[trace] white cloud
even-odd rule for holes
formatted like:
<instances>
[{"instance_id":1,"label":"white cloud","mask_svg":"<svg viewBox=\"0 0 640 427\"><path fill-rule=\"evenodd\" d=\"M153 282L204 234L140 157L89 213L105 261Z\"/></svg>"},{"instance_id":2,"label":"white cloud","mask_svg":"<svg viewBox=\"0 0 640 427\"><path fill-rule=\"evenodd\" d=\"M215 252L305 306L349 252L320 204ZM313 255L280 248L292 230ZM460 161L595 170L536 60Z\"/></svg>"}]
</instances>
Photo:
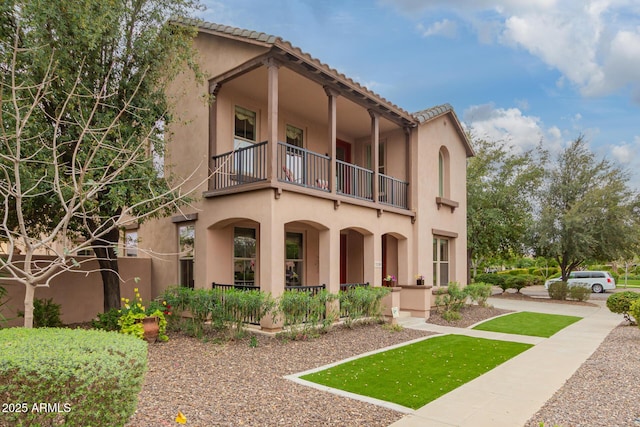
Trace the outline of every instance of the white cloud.
<instances>
[{"instance_id":1,"label":"white cloud","mask_svg":"<svg viewBox=\"0 0 640 427\"><path fill-rule=\"evenodd\" d=\"M628 89L631 98L640 104L640 40L640 7L637 0L588 0L574 1L542 0L461 0L454 2L447 0L378 0L413 17L438 11L452 12L465 21L474 29L480 42L496 42L527 51L564 75L557 82L559 88L571 83L585 96L602 96ZM437 28L432 26L426 29L436 32Z\"/></svg>"},{"instance_id":2,"label":"white cloud","mask_svg":"<svg viewBox=\"0 0 640 427\"><path fill-rule=\"evenodd\" d=\"M463 119L468 126L474 129L474 132L481 137L493 140L503 140L508 141L516 148L523 150L531 149L539 144L541 140L548 140L542 121L537 117L524 115L520 109L516 108L495 108L493 104L485 104L470 107L463 112Z\"/></svg>"},{"instance_id":3,"label":"white cloud","mask_svg":"<svg viewBox=\"0 0 640 427\"><path fill-rule=\"evenodd\" d=\"M443 36L449 38L454 38L457 34L457 24L449 19L444 19L441 21L435 22L426 28L421 24L418 25L418 29L424 37L437 36Z\"/></svg>"}]
</instances>

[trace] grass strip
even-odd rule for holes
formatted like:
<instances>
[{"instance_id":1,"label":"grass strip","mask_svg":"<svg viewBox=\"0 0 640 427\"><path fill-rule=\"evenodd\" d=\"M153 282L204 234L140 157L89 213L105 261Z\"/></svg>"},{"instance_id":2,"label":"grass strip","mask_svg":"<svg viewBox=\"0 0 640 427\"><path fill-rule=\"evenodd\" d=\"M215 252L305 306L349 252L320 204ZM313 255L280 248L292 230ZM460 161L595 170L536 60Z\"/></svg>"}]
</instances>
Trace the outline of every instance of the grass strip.
<instances>
[{"instance_id":1,"label":"grass strip","mask_svg":"<svg viewBox=\"0 0 640 427\"><path fill-rule=\"evenodd\" d=\"M494 332L532 336L548 338L568 326L582 319L581 317L551 314L528 312L518 312L486 321L474 327L473 329Z\"/></svg>"},{"instance_id":2,"label":"grass strip","mask_svg":"<svg viewBox=\"0 0 640 427\"><path fill-rule=\"evenodd\" d=\"M490 370L533 346L533 345L455 335L447 335L432 338L344 363L328 369L300 377L306 380L338 389L402 405L409 408L417 409Z\"/></svg>"}]
</instances>

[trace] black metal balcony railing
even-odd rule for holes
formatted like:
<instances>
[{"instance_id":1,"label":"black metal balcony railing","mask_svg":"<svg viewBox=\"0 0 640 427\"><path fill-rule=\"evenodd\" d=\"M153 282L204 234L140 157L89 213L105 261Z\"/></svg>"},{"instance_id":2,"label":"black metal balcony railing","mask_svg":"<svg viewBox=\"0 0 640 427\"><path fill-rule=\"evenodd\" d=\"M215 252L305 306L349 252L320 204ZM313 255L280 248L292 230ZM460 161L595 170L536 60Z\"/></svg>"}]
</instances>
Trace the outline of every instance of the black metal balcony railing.
<instances>
[{"instance_id":1,"label":"black metal balcony railing","mask_svg":"<svg viewBox=\"0 0 640 427\"><path fill-rule=\"evenodd\" d=\"M368 200L373 201L373 190L372 186L373 178L373 171L369 170L365 168L342 161L336 159L337 177L337 193L364 200Z\"/></svg>"},{"instance_id":2,"label":"black metal balcony railing","mask_svg":"<svg viewBox=\"0 0 640 427\"><path fill-rule=\"evenodd\" d=\"M277 155L277 179L282 182L325 192L330 192L330 157L279 141ZM212 190L218 190L266 180L268 175L267 154L267 143L266 141L212 157L214 172L212 179ZM373 171L344 161L336 160L336 190L338 194L373 202ZM378 202L386 205L408 210L408 183L390 176L379 174L378 179L379 190Z\"/></svg>"},{"instance_id":3,"label":"black metal balcony railing","mask_svg":"<svg viewBox=\"0 0 640 427\"><path fill-rule=\"evenodd\" d=\"M408 209L408 201L407 197L408 191L408 183L395 178L380 174L379 177L379 202L388 205Z\"/></svg>"},{"instance_id":4,"label":"black metal balcony railing","mask_svg":"<svg viewBox=\"0 0 640 427\"><path fill-rule=\"evenodd\" d=\"M313 152L306 149L285 143L279 141L278 146L278 180L305 187L308 187L324 191L330 191L329 183L330 157Z\"/></svg>"},{"instance_id":5,"label":"black metal balcony railing","mask_svg":"<svg viewBox=\"0 0 640 427\"><path fill-rule=\"evenodd\" d=\"M219 155L213 156L213 167L214 173L212 178L213 184L213 189L222 189L259 181L266 180L267 176L267 141L255 144Z\"/></svg>"}]
</instances>

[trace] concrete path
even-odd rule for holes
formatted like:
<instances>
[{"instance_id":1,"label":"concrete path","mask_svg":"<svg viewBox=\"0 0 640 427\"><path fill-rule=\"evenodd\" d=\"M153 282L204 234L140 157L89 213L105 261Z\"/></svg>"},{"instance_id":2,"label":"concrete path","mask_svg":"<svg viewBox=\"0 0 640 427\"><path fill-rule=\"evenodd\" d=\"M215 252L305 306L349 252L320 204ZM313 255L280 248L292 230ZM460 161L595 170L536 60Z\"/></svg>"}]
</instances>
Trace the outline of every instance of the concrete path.
<instances>
[{"instance_id":1,"label":"concrete path","mask_svg":"<svg viewBox=\"0 0 640 427\"><path fill-rule=\"evenodd\" d=\"M399 319L404 327L447 333L452 333L535 344L535 346L483 375L402 418L389 427L514 427L523 426L584 362L598 347L607 335L623 320L620 315L612 314L601 301L596 301L599 307L593 307L496 299L490 299L489 303L498 308L520 311L527 311L580 316L584 318L549 338L528 337L430 325L423 320L414 318Z\"/></svg>"}]
</instances>

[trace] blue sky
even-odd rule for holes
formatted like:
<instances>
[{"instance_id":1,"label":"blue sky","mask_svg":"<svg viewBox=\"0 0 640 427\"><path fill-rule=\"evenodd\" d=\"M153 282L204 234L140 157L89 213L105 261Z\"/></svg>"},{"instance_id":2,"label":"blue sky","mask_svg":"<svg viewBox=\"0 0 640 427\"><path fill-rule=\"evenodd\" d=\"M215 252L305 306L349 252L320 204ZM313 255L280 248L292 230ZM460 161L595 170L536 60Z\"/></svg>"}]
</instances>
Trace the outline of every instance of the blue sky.
<instances>
[{"instance_id":1,"label":"blue sky","mask_svg":"<svg viewBox=\"0 0 640 427\"><path fill-rule=\"evenodd\" d=\"M640 190L640 2L632 0L289 0L202 0L207 9L197 15L207 21L259 31L281 37L408 111L413 112L444 103L451 103L463 123L487 138L509 140L516 149L534 147L541 139L545 148L555 153L581 133L586 136L592 151L630 171L632 186Z\"/></svg>"}]
</instances>

